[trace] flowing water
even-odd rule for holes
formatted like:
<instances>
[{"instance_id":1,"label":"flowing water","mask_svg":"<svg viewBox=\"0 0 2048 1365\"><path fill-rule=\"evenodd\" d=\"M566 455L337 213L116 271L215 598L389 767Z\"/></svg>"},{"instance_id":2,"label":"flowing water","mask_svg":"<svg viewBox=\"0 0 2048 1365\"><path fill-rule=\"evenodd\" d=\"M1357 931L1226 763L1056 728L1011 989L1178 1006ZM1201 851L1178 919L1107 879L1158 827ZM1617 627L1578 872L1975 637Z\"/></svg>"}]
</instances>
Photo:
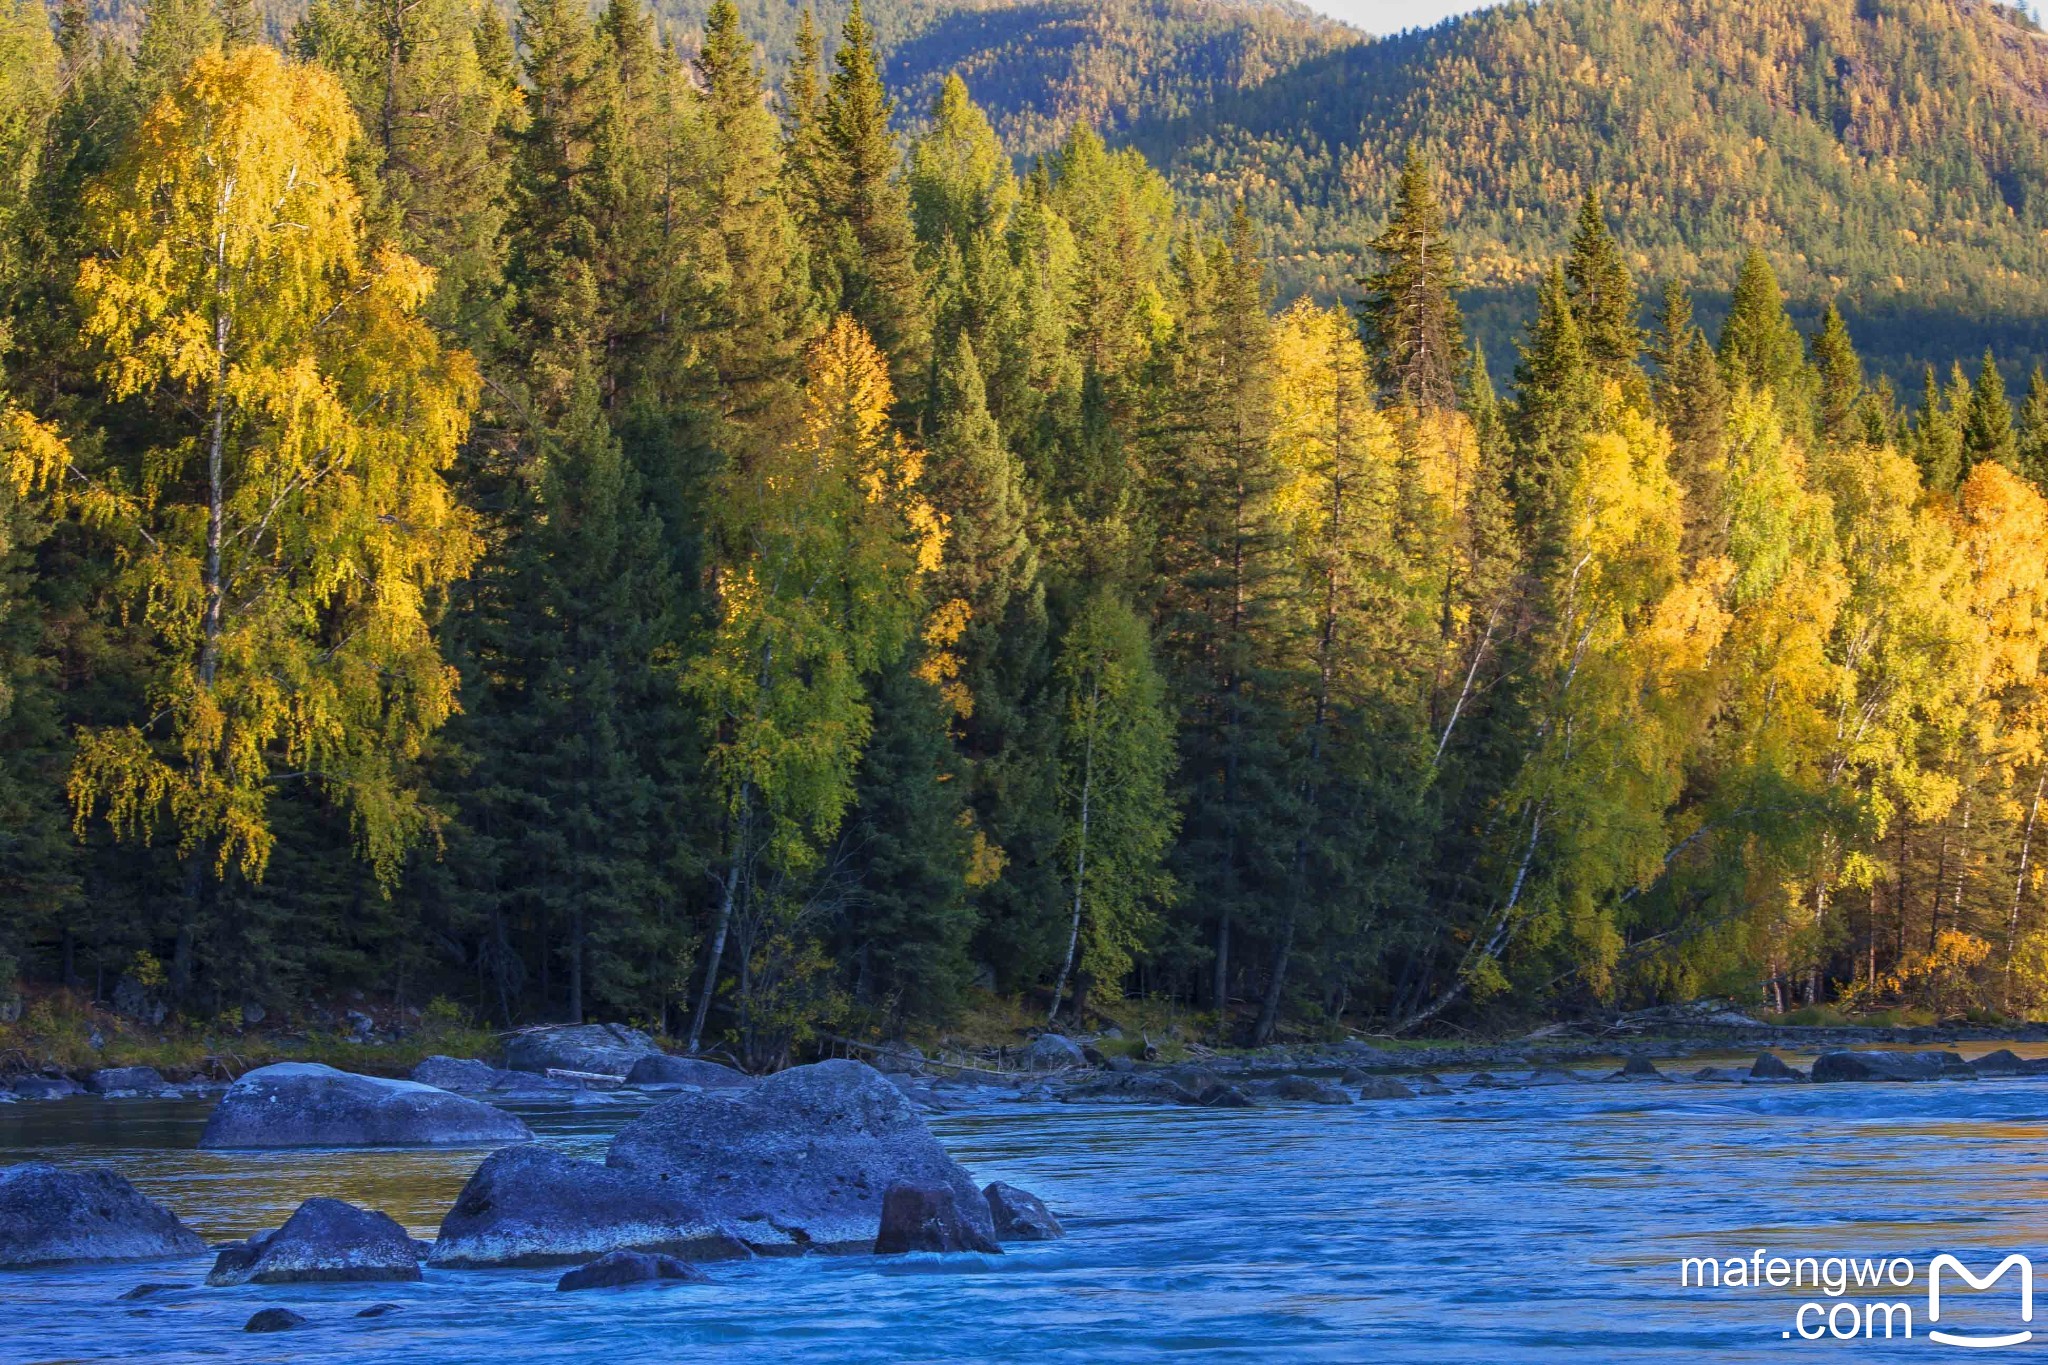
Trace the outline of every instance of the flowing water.
<instances>
[{"instance_id":1,"label":"flowing water","mask_svg":"<svg viewBox=\"0 0 2048 1365\"><path fill-rule=\"evenodd\" d=\"M980 1182L1002 1178L1041 1194L1068 1226L1066 1241L1011 1246L1005 1256L780 1259L710 1266L713 1284L558 1295L553 1271L432 1271L418 1284L203 1287L207 1260L0 1272L0 1361L443 1362L833 1361L1158 1360L1567 1361L1774 1360L1822 1351L1887 1361L1959 1355L1927 1340L1925 1266L1936 1253L1955 1253L1980 1273L2011 1251L2048 1256L2048 1078L1903 1085L1586 1085L1503 1091L1464 1088L1452 1095L1336 1108L1295 1104L1234 1111L1002 1102L933 1119L934 1130ZM305 1197L326 1194L384 1210L426 1238L482 1154L475 1151L197 1152L204 1102L82 1099L0 1107L0 1161L109 1162L212 1241L275 1227ZM1878 1297L1911 1305L1914 1340L1802 1341L1790 1335L1801 1302L1838 1303L1816 1288L1680 1288L1681 1257L1745 1257L1910 1258L1911 1287L1846 1291L1843 1303ZM521 1110L542 1140L593 1158L635 1106ZM2018 1296L2010 1276L1993 1293L1945 1296L1942 1328L2013 1331ZM242 1323L266 1306L290 1307L312 1321L287 1335L244 1335ZM118 1297L144 1281L179 1285L136 1303ZM354 1316L373 1302L402 1310L373 1320Z\"/></svg>"}]
</instances>

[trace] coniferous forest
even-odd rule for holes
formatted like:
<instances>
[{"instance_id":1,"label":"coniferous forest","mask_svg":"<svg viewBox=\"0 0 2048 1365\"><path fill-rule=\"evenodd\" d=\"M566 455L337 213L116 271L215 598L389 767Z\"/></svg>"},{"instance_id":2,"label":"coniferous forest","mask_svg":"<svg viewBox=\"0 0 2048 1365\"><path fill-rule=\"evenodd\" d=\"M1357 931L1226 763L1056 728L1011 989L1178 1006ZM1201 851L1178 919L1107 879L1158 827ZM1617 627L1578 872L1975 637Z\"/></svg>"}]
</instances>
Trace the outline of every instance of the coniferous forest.
<instances>
[{"instance_id":1,"label":"coniferous forest","mask_svg":"<svg viewBox=\"0 0 2048 1365\"><path fill-rule=\"evenodd\" d=\"M1047 1021L1132 998L1171 1003L1235 1043L1345 1026L1398 1033L1728 994L1750 1008L2024 1014L2048 1007L2048 377L1973 347L1905 387L1875 373L1803 250L1689 253L1672 203L1606 195L1595 164L1575 163L1508 372L1493 375L1460 310L1475 266L1472 148L1385 144L1349 164L1386 206L1342 277L1291 301L1274 266L1293 232L1272 196L1192 196L1080 124L1018 158L956 76L922 109L895 108L860 6L831 34L805 16L773 73L729 0L685 36L628 0L523 0L513 22L479 0L315 0L276 45L251 0L151 0L132 33L94 23L83 2L0 1L0 980L206 1020L358 991L404 1004L444 999L480 1022L625 1019L772 1066L826 1034L897 1037L1003 1001Z\"/></svg>"}]
</instances>

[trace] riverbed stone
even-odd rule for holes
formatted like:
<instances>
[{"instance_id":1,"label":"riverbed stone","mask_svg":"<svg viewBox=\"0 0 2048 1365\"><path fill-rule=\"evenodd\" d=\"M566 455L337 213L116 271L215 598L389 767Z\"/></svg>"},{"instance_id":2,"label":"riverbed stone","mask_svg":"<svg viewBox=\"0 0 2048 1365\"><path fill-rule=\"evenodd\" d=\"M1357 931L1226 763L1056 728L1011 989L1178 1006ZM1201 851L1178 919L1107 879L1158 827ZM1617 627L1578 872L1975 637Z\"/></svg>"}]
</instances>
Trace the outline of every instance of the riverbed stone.
<instances>
[{"instance_id":1,"label":"riverbed stone","mask_svg":"<svg viewBox=\"0 0 2048 1365\"><path fill-rule=\"evenodd\" d=\"M38 1161L0 1168L0 1267L20 1267L67 1261L110 1261L154 1259L198 1255L206 1249L203 1242L166 1209L145 1197L120 1175L104 1167L59 1167Z\"/></svg>"},{"instance_id":2,"label":"riverbed stone","mask_svg":"<svg viewBox=\"0 0 2048 1365\"><path fill-rule=\"evenodd\" d=\"M306 1325L308 1320L302 1315L285 1308L267 1308L259 1311L248 1320L243 1330L250 1333L272 1333L293 1330Z\"/></svg>"},{"instance_id":3,"label":"riverbed stone","mask_svg":"<svg viewBox=\"0 0 2048 1365\"><path fill-rule=\"evenodd\" d=\"M976 1252L1000 1254L1001 1249L985 1225L967 1218L951 1185L895 1183L889 1186L883 1197L880 1225L872 1250L879 1256L914 1252ZM987 1201L977 1198L985 1215L989 1212Z\"/></svg>"},{"instance_id":4,"label":"riverbed stone","mask_svg":"<svg viewBox=\"0 0 2048 1365\"><path fill-rule=\"evenodd\" d=\"M141 1066L105 1068L92 1072L83 1084L87 1092L97 1095L144 1093L149 1094L159 1093L172 1088L163 1076L153 1068Z\"/></svg>"},{"instance_id":5,"label":"riverbed stone","mask_svg":"<svg viewBox=\"0 0 2048 1365\"><path fill-rule=\"evenodd\" d=\"M710 1088L744 1087L753 1083L753 1078L733 1068L703 1059L655 1053L639 1059L625 1076L625 1084L630 1087L649 1088L678 1085L689 1085Z\"/></svg>"},{"instance_id":6,"label":"riverbed stone","mask_svg":"<svg viewBox=\"0 0 2048 1365\"><path fill-rule=\"evenodd\" d=\"M1255 1107L1254 1100L1241 1089L1227 1084L1217 1083L1208 1086L1196 1094L1194 1103L1202 1107L1235 1109Z\"/></svg>"},{"instance_id":7,"label":"riverbed stone","mask_svg":"<svg viewBox=\"0 0 2048 1365\"><path fill-rule=\"evenodd\" d=\"M534 1145L508 1148L490 1155L470 1178L443 1221L428 1262L439 1269L563 1265L583 1262L616 1250L664 1252L704 1261L750 1255L740 1238L709 1213L700 1200L677 1182L573 1158L554 1149Z\"/></svg>"},{"instance_id":8,"label":"riverbed stone","mask_svg":"<svg viewBox=\"0 0 2048 1365\"><path fill-rule=\"evenodd\" d=\"M409 1078L414 1082L453 1092L480 1092L493 1089L507 1073L484 1061L433 1055L423 1060L413 1068Z\"/></svg>"},{"instance_id":9,"label":"riverbed stone","mask_svg":"<svg viewBox=\"0 0 2048 1365\"><path fill-rule=\"evenodd\" d=\"M271 1149L304 1147L493 1145L531 1139L531 1133L520 1119L479 1101L416 1082L358 1075L315 1063L280 1063L250 1071L231 1086L218 1103L199 1141L202 1149Z\"/></svg>"},{"instance_id":10,"label":"riverbed stone","mask_svg":"<svg viewBox=\"0 0 2048 1365\"><path fill-rule=\"evenodd\" d=\"M212 1286L314 1282L418 1281L421 1277L413 1242L406 1230L387 1215L328 1197L307 1199L281 1227L222 1249L206 1282Z\"/></svg>"},{"instance_id":11,"label":"riverbed stone","mask_svg":"<svg viewBox=\"0 0 2048 1365\"><path fill-rule=\"evenodd\" d=\"M1772 1052L1766 1051L1759 1054L1748 1074L1750 1079L1760 1081L1802 1082L1808 1079L1805 1074L1792 1067Z\"/></svg>"},{"instance_id":12,"label":"riverbed stone","mask_svg":"<svg viewBox=\"0 0 2048 1365\"><path fill-rule=\"evenodd\" d=\"M865 1251L875 1240L883 1194L893 1183L952 1188L962 1218L985 1238L993 1234L987 1206L973 1182L935 1139L911 1102L883 1076L859 1061L831 1060L785 1070L744 1089L682 1093L659 1104L618 1132L606 1161L615 1170L661 1178L760 1252Z\"/></svg>"},{"instance_id":13,"label":"riverbed stone","mask_svg":"<svg viewBox=\"0 0 2048 1365\"><path fill-rule=\"evenodd\" d=\"M660 1054L660 1049L646 1032L615 1024L549 1026L525 1030L508 1038L505 1049L505 1066L514 1071L545 1072L551 1069L625 1077L642 1057Z\"/></svg>"},{"instance_id":14,"label":"riverbed stone","mask_svg":"<svg viewBox=\"0 0 2048 1365\"><path fill-rule=\"evenodd\" d=\"M1358 1081L1358 1098L1366 1101L1415 1098L1416 1092L1400 1080L1390 1076L1364 1075Z\"/></svg>"},{"instance_id":15,"label":"riverbed stone","mask_svg":"<svg viewBox=\"0 0 2048 1365\"><path fill-rule=\"evenodd\" d=\"M625 1287L640 1284L705 1283L709 1278L690 1264L671 1256L622 1250L608 1253L596 1260L564 1274L557 1283L556 1290L567 1292L593 1289Z\"/></svg>"},{"instance_id":16,"label":"riverbed stone","mask_svg":"<svg viewBox=\"0 0 2048 1365\"><path fill-rule=\"evenodd\" d=\"M989 1208L995 1236L998 1241L1041 1241L1058 1239L1065 1235L1063 1227L1038 1196L1015 1186L998 1180L985 1187L983 1194Z\"/></svg>"},{"instance_id":17,"label":"riverbed stone","mask_svg":"<svg viewBox=\"0 0 2048 1365\"><path fill-rule=\"evenodd\" d=\"M1838 1051L1824 1054L1817 1058L1812 1069L1812 1079L1817 1082L1872 1081L1909 1082L1972 1078L1976 1074L1957 1053L1940 1051L1905 1052L1895 1051Z\"/></svg>"},{"instance_id":18,"label":"riverbed stone","mask_svg":"<svg viewBox=\"0 0 2048 1365\"><path fill-rule=\"evenodd\" d=\"M20 1076L10 1082L9 1089L18 1098L26 1100L42 1100L68 1098L86 1093L84 1087L68 1077Z\"/></svg>"},{"instance_id":19,"label":"riverbed stone","mask_svg":"<svg viewBox=\"0 0 2048 1365\"><path fill-rule=\"evenodd\" d=\"M379 1318L402 1311L399 1305L388 1303L378 1303L362 1309L354 1315L358 1318Z\"/></svg>"},{"instance_id":20,"label":"riverbed stone","mask_svg":"<svg viewBox=\"0 0 2048 1365\"><path fill-rule=\"evenodd\" d=\"M159 1282L145 1282L134 1286L117 1297L119 1301L136 1301L148 1298L160 1293L185 1288L185 1285Z\"/></svg>"},{"instance_id":21,"label":"riverbed stone","mask_svg":"<svg viewBox=\"0 0 2048 1365\"><path fill-rule=\"evenodd\" d=\"M1019 1060L1026 1070L1054 1070L1085 1065L1086 1061L1082 1048L1074 1040L1058 1034L1046 1033L1035 1038L1023 1051Z\"/></svg>"},{"instance_id":22,"label":"riverbed stone","mask_svg":"<svg viewBox=\"0 0 2048 1365\"><path fill-rule=\"evenodd\" d=\"M1330 1082L1303 1076L1286 1076L1263 1082L1255 1087L1255 1092L1259 1097L1287 1101L1334 1105L1348 1105L1353 1101L1349 1094Z\"/></svg>"}]
</instances>

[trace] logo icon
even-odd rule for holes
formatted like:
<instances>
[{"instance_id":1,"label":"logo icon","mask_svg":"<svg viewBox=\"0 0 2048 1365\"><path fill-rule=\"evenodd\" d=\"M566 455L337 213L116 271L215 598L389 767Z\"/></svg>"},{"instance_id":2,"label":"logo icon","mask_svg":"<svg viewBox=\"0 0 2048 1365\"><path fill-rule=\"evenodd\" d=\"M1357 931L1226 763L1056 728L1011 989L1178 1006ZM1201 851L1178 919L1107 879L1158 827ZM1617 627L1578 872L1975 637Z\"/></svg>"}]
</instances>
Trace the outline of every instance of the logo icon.
<instances>
[{"instance_id":1,"label":"logo icon","mask_svg":"<svg viewBox=\"0 0 2048 1365\"><path fill-rule=\"evenodd\" d=\"M1987 1275L1980 1278L1951 1254L1938 1255L1930 1262L1928 1272L1928 1322L1930 1327L1941 1319L1941 1279L1944 1268L1951 1270L1973 1290L1989 1289L2010 1270L2018 1268L2021 1294L2021 1321L2031 1323L2033 1316L2033 1269L2029 1259L2017 1253L2009 1256ZM1947 1345L1974 1348L1994 1348L2025 1343L2033 1339L2031 1329L1997 1336L1973 1336L1930 1329L1929 1338Z\"/></svg>"}]
</instances>

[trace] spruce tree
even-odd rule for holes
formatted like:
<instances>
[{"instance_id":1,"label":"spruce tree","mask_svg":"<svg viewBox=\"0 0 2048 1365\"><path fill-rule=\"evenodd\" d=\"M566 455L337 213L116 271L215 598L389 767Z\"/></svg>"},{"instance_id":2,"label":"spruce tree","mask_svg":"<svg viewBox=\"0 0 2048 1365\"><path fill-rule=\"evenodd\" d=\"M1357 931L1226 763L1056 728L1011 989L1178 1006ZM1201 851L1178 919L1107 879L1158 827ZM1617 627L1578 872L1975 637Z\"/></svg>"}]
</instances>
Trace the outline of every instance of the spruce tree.
<instances>
[{"instance_id":1,"label":"spruce tree","mask_svg":"<svg viewBox=\"0 0 2048 1365\"><path fill-rule=\"evenodd\" d=\"M2020 472L2019 449L2013 414L2001 372L1991 352L1987 348L1976 381L1970 391L1970 401L1964 424L1963 478L1976 464L1986 461L1995 462L2014 472Z\"/></svg>"},{"instance_id":2,"label":"spruce tree","mask_svg":"<svg viewBox=\"0 0 2048 1365\"><path fill-rule=\"evenodd\" d=\"M1860 434L1859 411L1865 389L1862 361L1855 350L1844 321L1835 304L1831 301L1811 342L1811 363L1818 380L1818 398L1815 415L1818 434L1823 440L1840 444L1854 439Z\"/></svg>"},{"instance_id":3,"label":"spruce tree","mask_svg":"<svg viewBox=\"0 0 2048 1365\"><path fill-rule=\"evenodd\" d=\"M1660 413L1674 440L1672 472L1685 492L1686 535L1685 548L1689 555L1717 554L1721 551L1720 516L1725 468L1724 446L1728 399L1713 349L1694 323L1691 302L1682 285L1674 281L1667 285L1650 351L1658 368L1652 391Z\"/></svg>"},{"instance_id":4,"label":"spruce tree","mask_svg":"<svg viewBox=\"0 0 2048 1365\"><path fill-rule=\"evenodd\" d=\"M1965 455L1965 425L1970 407L1968 385L1959 365L1953 368L1951 386L1945 394L1932 364L1924 370L1922 402L1909 425L1907 445L1921 473L1923 486L1934 493L1953 494L1962 480Z\"/></svg>"},{"instance_id":5,"label":"spruce tree","mask_svg":"<svg viewBox=\"0 0 2048 1365\"><path fill-rule=\"evenodd\" d=\"M1598 190L1589 188L1582 202L1564 270L1575 319L1590 361L1606 376L1622 380L1634 375L1643 336L1637 322L1639 304L1635 287L1618 245L1607 224Z\"/></svg>"},{"instance_id":6,"label":"spruce tree","mask_svg":"<svg viewBox=\"0 0 2048 1365\"><path fill-rule=\"evenodd\" d=\"M1453 407L1466 362L1463 323L1455 296L1459 282L1446 231L1445 217L1433 187L1431 167L1420 151L1411 147L1398 183L1388 226L1369 244L1380 260L1376 270L1359 281L1366 295L1362 305L1363 324L1381 388L1401 402L1423 410Z\"/></svg>"},{"instance_id":7,"label":"spruce tree","mask_svg":"<svg viewBox=\"0 0 2048 1365\"><path fill-rule=\"evenodd\" d=\"M1516 402L1511 426L1516 454L1509 487L1528 562L1541 573L1552 566L1564 530L1565 498L1573 480L1583 438L1597 418L1601 406L1594 368L1581 334L1563 270L1554 266L1541 285L1537 317L1532 321L1516 373Z\"/></svg>"},{"instance_id":8,"label":"spruce tree","mask_svg":"<svg viewBox=\"0 0 2048 1365\"><path fill-rule=\"evenodd\" d=\"M2020 472L2033 481L2037 488L2048 489L2048 372L2037 362L2032 371L2027 391L2019 413L2016 447Z\"/></svg>"},{"instance_id":9,"label":"spruce tree","mask_svg":"<svg viewBox=\"0 0 2048 1365\"><path fill-rule=\"evenodd\" d=\"M1742 262L1720 338L1717 357L1731 383L1743 381L1773 391L1782 409L1803 403L1804 347L1787 312L1775 273L1763 251L1753 249Z\"/></svg>"},{"instance_id":10,"label":"spruce tree","mask_svg":"<svg viewBox=\"0 0 2048 1365\"><path fill-rule=\"evenodd\" d=\"M818 280L829 312L848 314L863 326L890 361L892 382L904 411L913 411L922 394L931 349L925 289L917 263L916 243L891 120L894 106L881 79L873 32L858 1L854 0L844 25L824 101L825 159L818 171L817 211L812 248L819 264Z\"/></svg>"}]
</instances>

